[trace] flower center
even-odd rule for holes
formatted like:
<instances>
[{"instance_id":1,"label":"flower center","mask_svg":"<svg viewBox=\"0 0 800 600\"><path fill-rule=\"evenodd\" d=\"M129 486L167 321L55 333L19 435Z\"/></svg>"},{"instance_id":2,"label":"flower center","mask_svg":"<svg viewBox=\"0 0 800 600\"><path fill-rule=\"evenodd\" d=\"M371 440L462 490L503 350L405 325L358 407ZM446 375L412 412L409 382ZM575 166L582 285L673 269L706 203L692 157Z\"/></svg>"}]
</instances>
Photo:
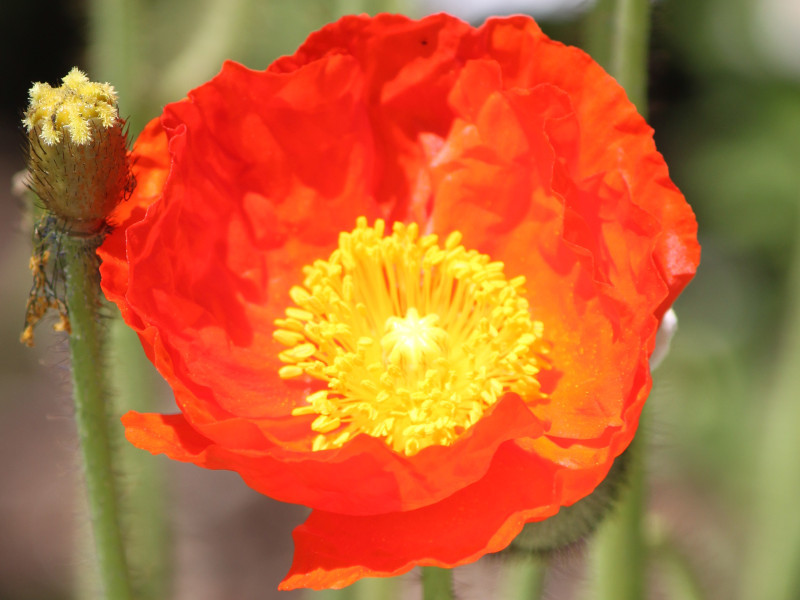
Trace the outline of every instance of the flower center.
<instances>
[{"instance_id":1,"label":"flower center","mask_svg":"<svg viewBox=\"0 0 800 600\"><path fill-rule=\"evenodd\" d=\"M394 223L393 234L384 237L384 222L378 219L372 229L361 216L354 231L340 234L339 247L327 258L304 268L304 283L289 290L295 306L286 309L286 318L276 320L275 339L289 347L278 356L285 364L278 373L285 379L306 375L327 382L327 389L310 394L305 405L294 409L292 415L317 415L311 426L316 433L313 450L337 448L361 432L384 440L394 451L410 456L431 445L450 445L507 392L517 393L528 403L544 398L535 375L547 366L542 323L531 319L523 289L524 277L505 279L502 262L491 262L488 256L462 247L460 232L450 233L442 249L436 235L419 236L417 224Z\"/></svg>"}]
</instances>

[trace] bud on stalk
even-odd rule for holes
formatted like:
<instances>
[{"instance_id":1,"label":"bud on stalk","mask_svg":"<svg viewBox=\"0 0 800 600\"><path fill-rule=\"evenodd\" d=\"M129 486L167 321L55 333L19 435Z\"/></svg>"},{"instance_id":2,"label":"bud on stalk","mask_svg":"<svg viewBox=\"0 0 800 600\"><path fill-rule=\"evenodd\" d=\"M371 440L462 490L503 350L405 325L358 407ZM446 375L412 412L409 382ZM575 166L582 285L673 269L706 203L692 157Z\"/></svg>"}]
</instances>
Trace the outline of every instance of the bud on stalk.
<instances>
[{"instance_id":1,"label":"bud on stalk","mask_svg":"<svg viewBox=\"0 0 800 600\"><path fill-rule=\"evenodd\" d=\"M27 303L25 327L21 337L23 343L33 346L33 326L51 308L56 308L62 320L55 327L68 332L76 419L99 570L106 598L117 600L131 600L133 596L119 513L119 495L113 464L113 431L108 410L109 396L105 367L104 328L99 314L102 301L97 250L108 230L108 218L116 206L130 195L135 182L131 174L124 121L119 118L116 93L110 84L91 82L79 69L71 69L58 89L38 82L30 89L30 103L23 120L28 133L28 165L31 189L41 201L41 216L34 227L34 248L30 265L34 275L34 283Z\"/></svg>"},{"instance_id":2,"label":"bud on stalk","mask_svg":"<svg viewBox=\"0 0 800 600\"><path fill-rule=\"evenodd\" d=\"M108 217L117 205L129 196L135 184L130 168L125 124L118 114L116 93L110 84L93 82L75 67L63 78L63 85L54 88L45 83L35 83L29 92L30 102L23 121L28 134L28 148L27 159L31 189L41 202L44 212L34 228L34 248L31 266L34 276L34 283L28 302L25 327L20 341L33 346L33 325L52 307L59 312L61 319L55 328L70 331L70 325L60 284L64 281L61 261L65 236L85 241L78 244L92 255L106 233Z\"/></svg>"}]
</instances>

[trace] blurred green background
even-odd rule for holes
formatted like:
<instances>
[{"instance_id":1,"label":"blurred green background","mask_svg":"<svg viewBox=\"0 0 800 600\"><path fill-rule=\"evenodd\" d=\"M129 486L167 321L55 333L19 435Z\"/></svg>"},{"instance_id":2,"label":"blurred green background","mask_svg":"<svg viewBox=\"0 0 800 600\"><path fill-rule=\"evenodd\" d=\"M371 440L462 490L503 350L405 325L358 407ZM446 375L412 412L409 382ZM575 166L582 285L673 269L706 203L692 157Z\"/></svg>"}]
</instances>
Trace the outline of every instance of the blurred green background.
<instances>
[{"instance_id":1,"label":"blurred green background","mask_svg":"<svg viewBox=\"0 0 800 600\"><path fill-rule=\"evenodd\" d=\"M795 0L664 0L654 5L650 66L650 120L673 177L697 213L704 256L697 277L675 306L681 323L670 354L655 376L655 387L647 408L649 507L646 531L652 558L648 572L648 598L800 599L800 247L797 242L800 195L800 4ZM23 200L12 193L12 177L23 168L19 121L32 80L55 84L75 64L87 71L92 79L114 83L134 134L165 105L214 75L227 57L261 69L277 56L292 52L310 32L345 13L390 11L419 16L444 5L400 0L133 0L30 2L6 0L0 10L2 77L0 127L0 270L0 600L60 600L91 588L91 554L79 524L85 529L69 393L65 343L40 325L35 350L18 344L29 286L30 223L26 221ZM174 568L173 598L191 600L339 597L334 593L306 594L274 591L291 562L291 530L303 517L304 509L278 504L247 489L234 474L208 471L147 456L133 457L127 478L129 500L137 504L137 474L154 469L168 481L168 523L157 521L159 507L139 504L141 514L132 527L147 545L172 538L174 546L160 565ZM136 341L117 330L119 353L132 368L117 375L126 396L170 410L169 393L146 366L144 379ZM547 576L547 597L592 599L592 576L581 547L557 556ZM491 558L455 571L459 598L500 598L507 566ZM584 40L580 11L547 11L540 21L553 38L579 45ZM508 3L485 1L463 13L477 24L490 14L507 12ZM409 598L418 594L418 577L409 573L396 584ZM365 583L353 597L376 598L382 583ZM148 571L142 578L156 582L162 574Z\"/></svg>"}]
</instances>

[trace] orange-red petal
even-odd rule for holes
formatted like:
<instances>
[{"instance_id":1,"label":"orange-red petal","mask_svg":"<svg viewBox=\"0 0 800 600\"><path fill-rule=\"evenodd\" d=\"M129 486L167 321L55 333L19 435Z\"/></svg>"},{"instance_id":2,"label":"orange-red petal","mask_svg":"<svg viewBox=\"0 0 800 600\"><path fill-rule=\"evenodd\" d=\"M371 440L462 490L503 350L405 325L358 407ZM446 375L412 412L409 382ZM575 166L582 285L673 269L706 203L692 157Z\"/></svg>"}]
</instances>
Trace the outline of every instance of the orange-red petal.
<instances>
[{"instance_id":1,"label":"orange-red petal","mask_svg":"<svg viewBox=\"0 0 800 600\"><path fill-rule=\"evenodd\" d=\"M362 517L346 516L314 510L305 523L294 530L295 560L280 588L285 590L303 587L318 589L343 587L363 577L394 576L406 572L416 565L453 567L469 563L483 555L504 549L527 522L543 519L556 513L559 507L559 493L555 466L509 442L500 447L485 477L439 503L413 511Z\"/></svg>"},{"instance_id":2,"label":"orange-red petal","mask_svg":"<svg viewBox=\"0 0 800 600\"><path fill-rule=\"evenodd\" d=\"M303 504L342 514L363 515L412 510L441 500L484 476L498 447L507 441L522 438L539 438L543 428L520 399L513 394L505 397L466 435L452 447L430 446L411 458L392 452L382 441L363 435L341 449L318 452L288 452L278 444L268 445L251 422L243 420L222 421L209 428L193 426L183 415L169 415L129 413L122 418L129 441L154 453L163 453L173 459L196 464L205 468L235 470L254 489L279 500ZM307 423L294 418L272 426L273 434L282 426L309 428ZM235 439L235 444L220 443L202 434L216 428L227 430L218 436L225 442Z\"/></svg>"}]
</instances>

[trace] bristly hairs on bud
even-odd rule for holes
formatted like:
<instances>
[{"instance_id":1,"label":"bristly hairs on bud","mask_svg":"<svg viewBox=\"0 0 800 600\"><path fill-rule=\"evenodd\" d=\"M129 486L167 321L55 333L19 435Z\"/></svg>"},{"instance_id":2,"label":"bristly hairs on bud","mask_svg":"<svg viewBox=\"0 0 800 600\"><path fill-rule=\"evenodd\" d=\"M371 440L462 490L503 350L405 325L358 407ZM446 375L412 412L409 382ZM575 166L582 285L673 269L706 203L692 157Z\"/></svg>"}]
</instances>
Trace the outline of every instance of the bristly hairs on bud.
<instances>
[{"instance_id":1,"label":"bristly hairs on bud","mask_svg":"<svg viewBox=\"0 0 800 600\"><path fill-rule=\"evenodd\" d=\"M93 82L80 70L73 68L62 80L62 86L54 88L45 83L35 82L29 92L29 104L22 121L28 137L27 163L30 189L43 206L33 232L33 252L30 263L34 283L27 302L25 325L19 341L29 346L34 344L33 327L52 308L60 315L54 329L70 332L68 309L64 299L62 252L64 236L83 241L81 252L94 261L94 252L108 232L108 217L117 205L129 197L136 184L131 172L126 122L119 117L116 92L111 84Z\"/></svg>"}]
</instances>

